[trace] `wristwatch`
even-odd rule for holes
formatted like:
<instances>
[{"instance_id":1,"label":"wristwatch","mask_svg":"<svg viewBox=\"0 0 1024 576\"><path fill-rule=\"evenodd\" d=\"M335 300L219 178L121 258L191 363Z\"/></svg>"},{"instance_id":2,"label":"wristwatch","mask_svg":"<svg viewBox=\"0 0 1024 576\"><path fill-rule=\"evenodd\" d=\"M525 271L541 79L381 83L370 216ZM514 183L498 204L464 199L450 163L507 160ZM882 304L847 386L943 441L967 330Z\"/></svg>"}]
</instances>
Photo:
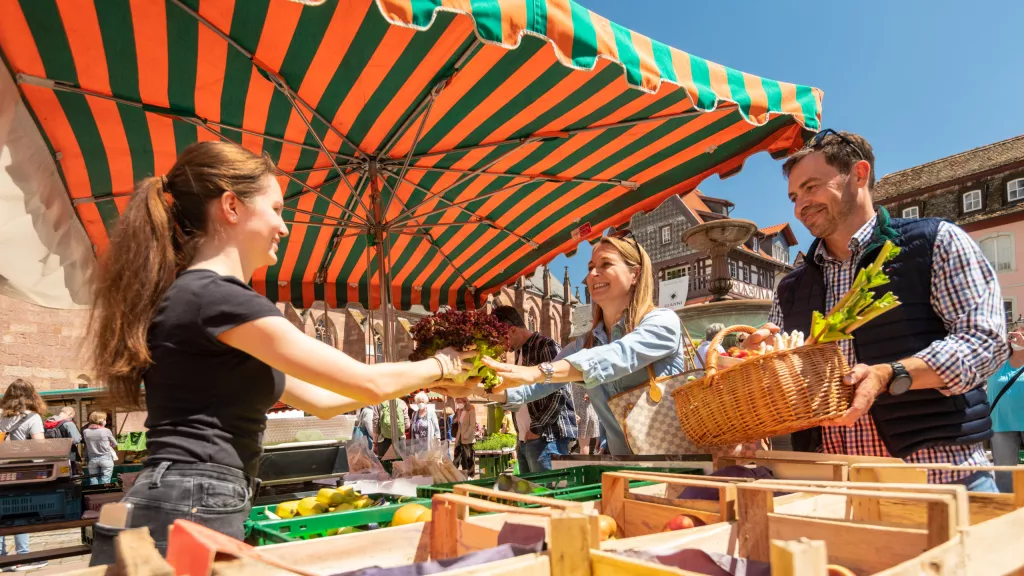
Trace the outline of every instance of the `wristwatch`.
<instances>
[{"instance_id":1,"label":"wristwatch","mask_svg":"<svg viewBox=\"0 0 1024 576\"><path fill-rule=\"evenodd\" d=\"M893 370L893 374L888 384L888 393L894 396L902 395L908 391L912 385L912 379L910 374L902 364L898 362L889 363Z\"/></svg>"},{"instance_id":2,"label":"wristwatch","mask_svg":"<svg viewBox=\"0 0 1024 576\"><path fill-rule=\"evenodd\" d=\"M554 370L552 364L548 362L544 362L538 366L539 370L543 373L544 379L543 384L550 384L553 376Z\"/></svg>"}]
</instances>

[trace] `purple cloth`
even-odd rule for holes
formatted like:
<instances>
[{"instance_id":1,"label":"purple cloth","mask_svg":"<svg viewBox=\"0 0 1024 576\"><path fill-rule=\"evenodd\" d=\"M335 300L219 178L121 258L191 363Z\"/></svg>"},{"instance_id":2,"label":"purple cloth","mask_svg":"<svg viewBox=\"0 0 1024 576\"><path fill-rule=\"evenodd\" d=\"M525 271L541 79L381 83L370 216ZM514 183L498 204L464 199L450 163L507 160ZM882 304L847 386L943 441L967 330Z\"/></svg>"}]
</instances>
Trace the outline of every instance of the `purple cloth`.
<instances>
[{"instance_id":1,"label":"purple cloth","mask_svg":"<svg viewBox=\"0 0 1024 576\"><path fill-rule=\"evenodd\" d=\"M768 563L752 561L723 554L703 551L698 549L684 549L669 554L657 555L645 551L635 550L616 552L616 554L680 569L708 576L771 576L771 568Z\"/></svg>"},{"instance_id":2,"label":"purple cloth","mask_svg":"<svg viewBox=\"0 0 1024 576\"><path fill-rule=\"evenodd\" d=\"M748 478L757 480L770 479L774 479L774 476L770 469L760 466L749 468L745 466L736 465L726 467L716 471L709 475L713 477ZM717 501L719 498L719 490L714 488L698 487L687 487L677 498L687 500L706 500ZM785 494L777 491L776 496Z\"/></svg>"},{"instance_id":3,"label":"purple cloth","mask_svg":"<svg viewBox=\"0 0 1024 576\"><path fill-rule=\"evenodd\" d=\"M405 566L387 568L371 567L335 575L336 576L421 576L441 573L452 570L470 567L542 551L543 545L526 547L512 544L500 545L494 548L478 551L452 559L431 561Z\"/></svg>"}]
</instances>

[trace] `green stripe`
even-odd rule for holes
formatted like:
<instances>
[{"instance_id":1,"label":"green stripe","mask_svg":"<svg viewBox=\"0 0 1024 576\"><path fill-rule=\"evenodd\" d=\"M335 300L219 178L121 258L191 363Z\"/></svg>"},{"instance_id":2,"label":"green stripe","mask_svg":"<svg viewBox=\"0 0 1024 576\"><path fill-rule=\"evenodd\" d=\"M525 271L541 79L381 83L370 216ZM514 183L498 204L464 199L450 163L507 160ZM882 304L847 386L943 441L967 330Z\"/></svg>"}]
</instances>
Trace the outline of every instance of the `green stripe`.
<instances>
[{"instance_id":1,"label":"green stripe","mask_svg":"<svg viewBox=\"0 0 1024 576\"><path fill-rule=\"evenodd\" d=\"M221 99L220 121L226 125L243 127L246 100L253 69L253 64L241 51L229 46L227 53ZM236 3L232 16L229 36L237 43L254 53L262 32L270 0L248 0L244 3ZM241 132L234 130L224 129L225 136L236 142L241 142ZM249 50L248 46L255 47Z\"/></svg>"},{"instance_id":2,"label":"green stripe","mask_svg":"<svg viewBox=\"0 0 1024 576\"><path fill-rule=\"evenodd\" d=\"M284 137L292 109L291 105L287 99L280 91L275 89L271 98L264 130L264 134L281 138ZM263 150L271 156L275 163L279 161L284 144L280 142L271 140L263 140Z\"/></svg>"},{"instance_id":3,"label":"green stripe","mask_svg":"<svg viewBox=\"0 0 1024 576\"><path fill-rule=\"evenodd\" d=\"M742 73L734 69L726 67L726 72L729 88L730 86L731 99L736 102L743 115L749 117L751 106L751 98L746 89L744 79Z\"/></svg>"},{"instance_id":4,"label":"green stripe","mask_svg":"<svg viewBox=\"0 0 1024 576\"><path fill-rule=\"evenodd\" d=\"M625 69L626 78L631 85L638 86L642 86L642 73L640 65L640 59L632 40L631 32L627 29L618 24L611 22L611 27L616 44L618 55L618 59Z\"/></svg>"},{"instance_id":5,"label":"green stripe","mask_svg":"<svg viewBox=\"0 0 1024 576\"><path fill-rule=\"evenodd\" d=\"M571 59L574 65L590 69L596 64L597 47L596 31L592 23L590 11L575 2L570 2L571 15L573 27L573 39Z\"/></svg>"},{"instance_id":6,"label":"green stripe","mask_svg":"<svg viewBox=\"0 0 1024 576\"><path fill-rule=\"evenodd\" d=\"M820 123L817 117L818 107L811 88L807 86L798 86L796 88L796 97L801 107L804 117L804 123L807 129L812 131L816 131L820 129Z\"/></svg>"},{"instance_id":7,"label":"green stripe","mask_svg":"<svg viewBox=\"0 0 1024 576\"><path fill-rule=\"evenodd\" d=\"M679 81L676 75L675 68L673 64L673 57L671 49L667 45L652 39L652 50L655 62L659 70L659 73L662 78L678 84Z\"/></svg>"},{"instance_id":8,"label":"green stripe","mask_svg":"<svg viewBox=\"0 0 1024 576\"><path fill-rule=\"evenodd\" d=\"M536 1L526 1L527 23L527 28L532 31L546 37L547 35L547 0L540 0Z\"/></svg>"},{"instance_id":9,"label":"green stripe","mask_svg":"<svg viewBox=\"0 0 1024 576\"><path fill-rule=\"evenodd\" d=\"M232 39L249 52L256 53L267 13L269 9L270 0L245 0L244 3L236 3L234 12L232 17L231 34Z\"/></svg>"},{"instance_id":10,"label":"green stripe","mask_svg":"<svg viewBox=\"0 0 1024 576\"><path fill-rule=\"evenodd\" d=\"M697 101L695 104L699 109L707 110L711 109L716 104L717 96L711 86L708 62L702 58L693 55L689 55L692 80L696 88L698 95Z\"/></svg>"},{"instance_id":11,"label":"green stripe","mask_svg":"<svg viewBox=\"0 0 1024 576\"><path fill-rule=\"evenodd\" d=\"M769 79L761 78L761 85L765 92L767 99L769 111L775 114L781 113L782 109L782 93L781 88L778 82Z\"/></svg>"},{"instance_id":12,"label":"green stripe","mask_svg":"<svg viewBox=\"0 0 1024 576\"><path fill-rule=\"evenodd\" d=\"M175 148L179 157L188 146L198 141L197 132L198 128L195 125L178 120L174 120L172 124L175 140Z\"/></svg>"},{"instance_id":13,"label":"green stripe","mask_svg":"<svg viewBox=\"0 0 1024 576\"><path fill-rule=\"evenodd\" d=\"M115 230L120 217L117 206L114 200L111 197L110 199L94 202L106 230L108 238L112 236Z\"/></svg>"},{"instance_id":14,"label":"green stripe","mask_svg":"<svg viewBox=\"0 0 1024 576\"><path fill-rule=\"evenodd\" d=\"M169 4L167 11L168 51L168 96L171 109L186 115L193 115L195 111L195 98L198 52L198 22L185 11ZM179 151L183 148L178 146Z\"/></svg>"},{"instance_id":15,"label":"green stripe","mask_svg":"<svg viewBox=\"0 0 1024 576\"><path fill-rule=\"evenodd\" d=\"M441 0L411 0L410 4L412 12L412 25L419 27L424 27L429 25L434 14L434 9L441 6Z\"/></svg>"},{"instance_id":16,"label":"green stripe","mask_svg":"<svg viewBox=\"0 0 1024 576\"><path fill-rule=\"evenodd\" d=\"M129 0L109 0L95 5L101 32L108 71L114 71L109 76L112 95L136 102L141 101L139 89L138 65ZM145 112L137 107L118 104L118 109L130 151L134 181L155 175L155 163L152 140Z\"/></svg>"},{"instance_id":17,"label":"green stripe","mask_svg":"<svg viewBox=\"0 0 1024 576\"><path fill-rule=\"evenodd\" d=\"M476 23L476 28L481 37L489 41L499 43L503 42L502 21L502 16L500 4L497 0L471 0L471 10Z\"/></svg>"}]
</instances>

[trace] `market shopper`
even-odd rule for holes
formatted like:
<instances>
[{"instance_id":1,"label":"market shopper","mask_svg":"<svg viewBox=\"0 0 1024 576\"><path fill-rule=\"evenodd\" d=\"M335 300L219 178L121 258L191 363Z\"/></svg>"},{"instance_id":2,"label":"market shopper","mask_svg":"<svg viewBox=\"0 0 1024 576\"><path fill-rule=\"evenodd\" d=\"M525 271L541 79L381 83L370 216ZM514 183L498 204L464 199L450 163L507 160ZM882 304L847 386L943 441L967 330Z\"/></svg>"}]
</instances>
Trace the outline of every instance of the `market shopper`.
<instances>
[{"instance_id":1,"label":"market shopper","mask_svg":"<svg viewBox=\"0 0 1024 576\"><path fill-rule=\"evenodd\" d=\"M411 423L408 406L404 400L400 398L395 400L396 406L396 421L398 428L397 433L392 430L391 411L390 401L380 403L375 410L374 430L376 430L376 443L375 448L378 458L383 459L390 449L396 438L400 440L405 438L406 430L411 429Z\"/></svg>"},{"instance_id":2,"label":"market shopper","mask_svg":"<svg viewBox=\"0 0 1024 576\"><path fill-rule=\"evenodd\" d=\"M530 420L521 450L530 472L552 470L551 457L558 455L568 455L571 442L577 438L576 416L570 387L560 387L556 392L525 404ZM524 366L535 366L555 360L559 353L559 346L554 340L538 332L529 330L518 311L513 306L498 306L491 314L509 327L509 343L517 365Z\"/></svg>"},{"instance_id":3,"label":"market shopper","mask_svg":"<svg viewBox=\"0 0 1024 576\"><path fill-rule=\"evenodd\" d=\"M475 409L466 397L456 399L457 407L455 416L457 424L453 462L455 466L466 473L470 479L475 475L475 451L473 446L476 441L476 431L477 427Z\"/></svg>"},{"instance_id":4,"label":"market shopper","mask_svg":"<svg viewBox=\"0 0 1024 576\"><path fill-rule=\"evenodd\" d=\"M710 344L713 338L720 332L726 328L724 324L718 323L712 323L707 327L704 341L700 343L697 349L697 355L699 358L699 362L698 366L705 369L707 365L707 354L710 348ZM718 352L723 354L727 351L720 344L717 348Z\"/></svg>"},{"instance_id":5,"label":"market shopper","mask_svg":"<svg viewBox=\"0 0 1024 576\"><path fill-rule=\"evenodd\" d=\"M578 452L583 455L589 455L591 451L591 445L593 442L595 451L597 445L594 440L598 438L598 418L586 389L581 383L573 383L570 385L572 393L577 422L577 436Z\"/></svg>"},{"instance_id":6,"label":"market shopper","mask_svg":"<svg viewBox=\"0 0 1024 576\"><path fill-rule=\"evenodd\" d=\"M989 401L992 406L992 418L994 434L991 441L992 454L995 466L1018 466L1021 451L1024 447L1024 380L1024 333L1017 331L1009 334L1008 339L1012 349L1011 355L995 374L988 379L987 390ZM995 473L996 482L1000 492L1013 493L1012 473L1001 471Z\"/></svg>"},{"instance_id":7,"label":"market shopper","mask_svg":"<svg viewBox=\"0 0 1024 576\"><path fill-rule=\"evenodd\" d=\"M69 438L73 441L69 456L73 469L79 470L81 466L79 448L82 442L82 436L78 428L75 423L76 412L74 408L70 406L63 406L59 413L51 416L44 421L44 437L49 438Z\"/></svg>"},{"instance_id":8,"label":"market shopper","mask_svg":"<svg viewBox=\"0 0 1024 576\"><path fill-rule=\"evenodd\" d=\"M96 377L124 404L139 405L141 384L145 384L149 454L143 471L123 500L133 506L127 528L147 526L160 551L165 553L170 523L186 518L241 540L252 499L267 410L279 401L326 419L439 383L462 370L461 358L473 355L447 349L420 362L365 364L304 333L284 317L275 305L248 285L255 271L277 263L279 241L289 233L282 215L285 204L272 161L233 144L206 141L188 146L165 176L150 177L140 182L121 216L101 265L90 328L91 356ZM119 527L97 526L92 564L110 563L111 542Z\"/></svg>"},{"instance_id":9,"label":"market shopper","mask_svg":"<svg viewBox=\"0 0 1024 576\"><path fill-rule=\"evenodd\" d=\"M623 432L608 405L608 398L649 381L647 366L652 366L656 376L675 375L685 371L685 357L682 345L682 325L674 311L653 306L653 276L650 258L634 239L607 236L600 239L593 250L586 282L595 305L592 330L565 347L556 361L529 366L512 365L485 358L484 362L496 370L506 390L490 395L491 399L505 404L506 409L514 409L523 404L557 392L571 382L583 382L605 432L608 450L613 455L630 455Z\"/></svg>"},{"instance_id":10,"label":"market shopper","mask_svg":"<svg viewBox=\"0 0 1024 576\"><path fill-rule=\"evenodd\" d=\"M99 411L89 414L89 424L84 431L84 437L88 467L90 478L88 484L93 485L103 485L111 483L114 464L116 458L117 442L111 430L106 427L106 413Z\"/></svg>"},{"instance_id":11,"label":"market shopper","mask_svg":"<svg viewBox=\"0 0 1024 576\"><path fill-rule=\"evenodd\" d=\"M47 412L46 405L31 383L21 379L15 379L8 387L0 400L0 431L4 436L3 441L41 440L45 438L43 422L41 416ZM15 534L14 538L16 554L29 554L29 534ZM43 561L23 564L12 568L21 571L45 567L48 563ZM7 556L6 537L0 536L0 556Z\"/></svg>"},{"instance_id":12,"label":"market shopper","mask_svg":"<svg viewBox=\"0 0 1024 576\"><path fill-rule=\"evenodd\" d=\"M881 289L893 292L902 304L853 331L854 339L838 341L851 369L846 380L857 388L848 414L816 431L810 430L794 435L794 444L805 450L851 455L896 456L912 463L944 463L960 466L989 464L982 442L993 435L984 382L1006 359L1005 314L996 275L975 242L958 226L934 218L892 219L884 207L873 207L871 192L875 181L873 152L867 141L857 134L825 130L783 164L795 215L815 237L804 263L779 283L767 325L745 340L744 347L755 347L779 327L809 334L813 311L827 312L849 290L858 270L872 262L887 239L902 250L885 268L891 282ZM992 472L929 471L929 482L966 484L972 491L997 491Z\"/></svg>"},{"instance_id":13,"label":"market shopper","mask_svg":"<svg viewBox=\"0 0 1024 576\"><path fill-rule=\"evenodd\" d=\"M412 420L411 433L411 439L427 439L440 441L440 429L436 411L430 409L429 396L423 392L418 392L414 397L414 412Z\"/></svg>"}]
</instances>

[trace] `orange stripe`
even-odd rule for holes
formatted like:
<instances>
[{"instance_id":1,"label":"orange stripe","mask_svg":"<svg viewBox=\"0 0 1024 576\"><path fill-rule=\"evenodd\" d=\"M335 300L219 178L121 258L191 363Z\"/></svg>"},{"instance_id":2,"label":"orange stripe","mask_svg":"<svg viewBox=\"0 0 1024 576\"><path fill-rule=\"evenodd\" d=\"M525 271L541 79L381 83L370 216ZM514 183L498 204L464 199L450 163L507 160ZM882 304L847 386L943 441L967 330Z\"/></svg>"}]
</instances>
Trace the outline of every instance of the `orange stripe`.
<instances>
[{"instance_id":1,"label":"orange stripe","mask_svg":"<svg viewBox=\"0 0 1024 576\"><path fill-rule=\"evenodd\" d=\"M468 35L473 33L472 27L467 19L460 18L454 20L435 43L414 71L376 119L361 143L361 147L367 151L377 151L386 135L399 121L404 113L428 84L434 80L440 68L452 57Z\"/></svg>"},{"instance_id":2,"label":"orange stripe","mask_svg":"<svg viewBox=\"0 0 1024 576\"><path fill-rule=\"evenodd\" d=\"M140 95L144 103L169 108L168 84L167 23L164 3L145 0L131 0L132 17L138 63Z\"/></svg>"},{"instance_id":3,"label":"orange stripe","mask_svg":"<svg viewBox=\"0 0 1024 576\"><path fill-rule=\"evenodd\" d=\"M782 98L782 108L783 112L790 114L798 118L803 119L803 112L802 108L797 100L796 92L796 88L795 84L779 82Z\"/></svg>"},{"instance_id":4,"label":"orange stripe","mask_svg":"<svg viewBox=\"0 0 1024 576\"><path fill-rule=\"evenodd\" d=\"M499 60L507 53L506 49L488 45L484 45L459 73L459 79L448 86L435 101L424 132L425 135L469 90L475 86L475 79L481 78L496 65ZM415 130L408 130L392 151L392 156L401 157L407 154L415 136Z\"/></svg>"},{"instance_id":5,"label":"orange stripe","mask_svg":"<svg viewBox=\"0 0 1024 576\"><path fill-rule=\"evenodd\" d=\"M57 4L64 26L80 84L83 88L105 94L111 94L102 38L94 4L75 2L71 0L59 0ZM86 101L95 119L108 160L113 192L130 192L134 186L130 149L116 102L87 96Z\"/></svg>"},{"instance_id":6,"label":"orange stripe","mask_svg":"<svg viewBox=\"0 0 1024 576\"><path fill-rule=\"evenodd\" d=\"M745 73L741 73L743 77L745 87L751 101L749 113L749 117L756 123L762 124L768 121L768 99L761 82L761 78Z\"/></svg>"},{"instance_id":7,"label":"orange stripe","mask_svg":"<svg viewBox=\"0 0 1024 576\"><path fill-rule=\"evenodd\" d=\"M163 175L170 171L176 161L177 153L173 126L174 120L157 114L147 113L146 117L153 148L155 175ZM140 178L148 175L139 175Z\"/></svg>"},{"instance_id":8,"label":"orange stripe","mask_svg":"<svg viewBox=\"0 0 1024 576\"><path fill-rule=\"evenodd\" d=\"M411 4L411 0L379 0L378 5L387 18L393 21L408 23L412 22L413 13Z\"/></svg>"},{"instance_id":9,"label":"orange stripe","mask_svg":"<svg viewBox=\"0 0 1024 576\"><path fill-rule=\"evenodd\" d=\"M357 10L351 7L339 8L335 10L331 21L297 92L302 99L315 107L335 74L364 18L371 7L368 3L365 10Z\"/></svg>"},{"instance_id":10,"label":"orange stripe","mask_svg":"<svg viewBox=\"0 0 1024 576\"><path fill-rule=\"evenodd\" d=\"M713 62L707 61L708 66L710 83L713 90L720 100L728 100L732 97L730 88L728 82L727 72L723 66Z\"/></svg>"},{"instance_id":11,"label":"orange stripe","mask_svg":"<svg viewBox=\"0 0 1024 576\"><path fill-rule=\"evenodd\" d=\"M501 4L503 42L507 45L516 45L519 41L520 34L526 29L527 17L526 0L505 0Z\"/></svg>"},{"instance_id":12,"label":"orange stripe","mask_svg":"<svg viewBox=\"0 0 1024 576\"><path fill-rule=\"evenodd\" d=\"M570 110L540 130L542 132L557 131L570 126L622 94L628 90L632 90L626 82L612 82L579 105Z\"/></svg>"},{"instance_id":13,"label":"orange stripe","mask_svg":"<svg viewBox=\"0 0 1024 576\"><path fill-rule=\"evenodd\" d=\"M332 124L343 133L348 133L365 104L376 91L382 81L391 70L398 58L404 53L405 49L416 33L411 29L399 27L390 27L375 49L373 54L367 64L361 72L332 120Z\"/></svg>"},{"instance_id":14,"label":"orange stripe","mask_svg":"<svg viewBox=\"0 0 1024 576\"><path fill-rule=\"evenodd\" d=\"M242 126L244 129L259 133L263 133L266 129L267 117L269 109L275 89L273 85L262 76L254 67L251 72L249 87L247 92ZM241 142L244 147L257 154L262 153L263 138L253 135L243 133Z\"/></svg>"},{"instance_id":15,"label":"orange stripe","mask_svg":"<svg viewBox=\"0 0 1024 576\"><path fill-rule=\"evenodd\" d=\"M0 11L4 16L0 21L0 44L3 48L4 55L15 73L22 72L36 76L45 77L46 73L33 36L22 11L18 0L0 0Z\"/></svg>"},{"instance_id":16,"label":"orange stripe","mask_svg":"<svg viewBox=\"0 0 1024 576\"><path fill-rule=\"evenodd\" d=\"M334 228L318 227L317 240L303 275L303 296L307 297L306 288L307 283L311 287L320 263L329 245ZM344 205L352 196L347 187L342 184L335 190L332 200L340 205ZM343 217L341 210L332 204L329 204L326 212L326 216L348 220L347 216ZM349 175L350 182L357 179L359 175Z\"/></svg>"},{"instance_id":17,"label":"orange stripe","mask_svg":"<svg viewBox=\"0 0 1024 576\"><path fill-rule=\"evenodd\" d=\"M574 38L570 0L547 0L547 25L546 30L548 38L550 38L561 53L562 57L567 59L571 57Z\"/></svg>"},{"instance_id":18,"label":"orange stripe","mask_svg":"<svg viewBox=\"0 0 1024 576\"><path fill-rule=\"evenodd\" d=\"M289 236L288 249L284 255L277 279L288 282L288 286L282 288L281 292L288 292L287 296L282 299L283 294L279 294L279 300L290 301L292 288L292 276L305 235L310 226L302 225L292 225ZM307 194L299 199L298 208L307 211L312 211L317 197L313 194ZM295 213L293 217L296 222L307 222L311 219L307 214Z\"/></svg>"},{"instance_id":19,"label":"orange stripe","mask_svg":"<svg viewBox=\"0 0 1024 576\"><path fill-rule=\"evenodd\" d=\"M257 63L267 69L278 72L289 47L303 8L298 2L275 1L270 3L254 58Z\"/></svg>"},{"instance_id":20,"label":"orange stripe","mask_svg":"<svg viewBox=\"0 0 1024 576\"><path fill-rule=\"evenodd\" d=\"M698 101L698 93L692 76L689 55L675 48L671 48L672 61L678 83L687 93L692 105L695 105Z\"/></svg>"},{"instance_id":21,"label":"orange stripe","mask_svg":"<svg viewBox=\"0 0 1024 576\"><path fill-rule=\"evenodd\" d=\"M591 11L590 16L596 34L597 54L612 56L614 60L619 61L616 41L612 30L610 20Z\"/></svg>"},{"instance_id":22,"label":"orange stripe","mask_svg":"<svg viewBox=\"0 0 1024 576\"><path fill-rule=\"evenodd\" d=\"M128 196L119 196L114 198L115 205L117 206L118 212L119 214L123 214L129 203L132 197Z\"/></svg>"},{"instance_id":23,"label":"orange stripe","mask_svg":"<svg viewBox=\"0 0 1024 576\"><path fill-rule=\"evenodd\" d=\"M228 43L206 26L200 24L198 38L198 51L195 93L195 111L197 116L219 122L221 115L221 101L227 57ZM199 14L209 20L213 26L223 32L230 31L231 21L235 0L222 0L216 3L204 2L200 4Z\"/></svg>"},{"instance_id":24,"label":"orange stripe","mask_svg":"<svg viewBox=\"0 0 1024 576\"><path fill-rule=\"evenodd\" d=\"M441 4L443 7L469 14L473 13L471 0L442 0Z\"/></svg>"},{"instance_id":25,"label":"orange stripe","mask_svg":"<svg viewBox=\"0 0 1024 576\"><path fill-rule=\"evenodd\" d=\"M107 233L98 209L94 203L84 203L76 207L78 214L92 243L95 247L98 255L104 254L109 244Z\"/></svg>"},{"instance_id":26,"label":"orange stripe","mask_svg":"<svg viewBox=\"0 0 1024 576\"><path fill-rule=\"evenodd\" d=\"M436 149L442 150L455 148L467 136L481 124L489 119L523 91L542 74L552 66L559 65L551 51L541 49L536 53L514 74L507 79L478 105L467 111L465 117L437 144Z\"/></svg>"},{"instance_id":27,"label":"orange stripe","mask_svg":"<svg viewBox=\"0 0 1024 576\"><path fill-rule=\"evenodd\" d=\"M661 74L654 58L652 42L650 38L641 34L631 31L632 42L638 54L642 76L642 85L647 90L654 91L659 89Z\"/></svg>"},{"instance_id":28,"label":"orange stripe","mask_svg":"<svg viewBox=\"0 0 1024 576\"><path fill-rule=\"evenodd\" d=\"M59 162L68 186L68 192L72 198L86 198L92 195L91 186L83 157L77 140L60 103L53 92L44 88L22 84L21 89L29 105L54 149L60 158Z\"/></svg>"},{"instance_id":29,"label":"orange stripe","mask_svg":"<svg viewBox=\"0 0 1024 576\"><path fill-rule=\"evenodd\" d=\"M536 100L520 113L508 121L485 138L483 142L492 142L504 140L519 132L523 127L578 90L589 80L610 64L605 60L599 60L593 72L588 74L576 73L571 73L550 90L545 93L545 97Z\"/></svg>"}]
</instances>

